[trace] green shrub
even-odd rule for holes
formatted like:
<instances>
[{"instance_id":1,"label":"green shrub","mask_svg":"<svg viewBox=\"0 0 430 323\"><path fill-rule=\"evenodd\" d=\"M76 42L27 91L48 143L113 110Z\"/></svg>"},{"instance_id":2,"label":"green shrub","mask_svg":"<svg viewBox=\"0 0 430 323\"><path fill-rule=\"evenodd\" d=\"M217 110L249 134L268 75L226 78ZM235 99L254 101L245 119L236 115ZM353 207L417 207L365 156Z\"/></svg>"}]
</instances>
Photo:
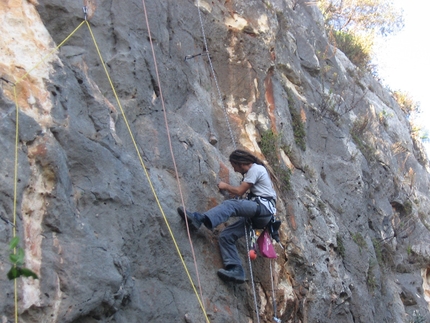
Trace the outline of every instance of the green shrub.
<instances>
[{"instance_id":1,"label":"green shrub","mask_svg":"<svg viewBox=\"0 0 430 323\"><path fill-rule=\"evenodd\" d=\"M370 65L370 57L373 45L373 41L376 35L383 36L394 34L403 28L404 24L403 14L403 10L398 8L391 0L319 0L315 2L324 16L326 29L329 35L331 35L333 45L342 50L351 61L360 68L376 69Z\"/></svg>"},{"instance_id":2,"label":"green shrub","mask_svg":"<svg viewBox=\"0 0 430 323\"><path fill-rule=\"evenodd\" d=\"M375 264L371 261L369 261L369 267L367 279L367 285L369 289L369 290L373 292L376 289L377 285L377 281L376 277L374 273Z\"/></svg>"},{"instance_id":3,"label":"green shrub","mask_svg":"<svg viewBox=\"0 0 430 323\"><path fill-rule=\"evenodd\" d=\"M381 245L378 239L373 238L372 241L372 243L374 247L375 255L379 265L382 266L383 264L383 257Z\"/></svg>"},{"instance_id":4,"label":"green shrub","mask_svg":"<svg viewBox=\"0 0 430 323\"><path fill-rule=\"evenodd\" d=\"M261 150L264 155L269 162L273 165L274 163L278 163L278 156L277 147L280 139L279 135L275 134L274 134L272 130L268 130L261 135L261 140L259 144Z\"/></svg>"},{"instance_id":5,"label":"green shrub","mask_svg":"<svg viewBox=\"0 0 430 323\"><path fill-rule=\"evenodd\" d=\"M296 143L301 150L305 151L306 149L306 134L305 125L301 118L300 112L295 109L294 107L290 106L290 112L292 119L292 125L294 134L294 138Z\"/></svg>"},{"instance_id":6,"label":"green shrub","mask_svg":"<svg viewBox=\"0 0 430 323\"><path fill-rule=\"evenodd\" d=\"M287 167L285 165L281 164L279 159L278 154L280 147L286 147L280 144L280 134L275 134L271 129L261 135L261 139L259 143L260 148L273 170L275 174L278 184L280 188L287 191L291 189L291 185L290 181L291 175L291 170Z\"/></svg>"},{"instance_id":7,"label":"green shrub","mask_svg":"<svg viewBox=\"0 0 430 323\"><path fill-rule=\"evenodd\" d=\"M336 238L337 240L337 249L342 258L345 256L345 248L343 242L342 236L339 233Z\"/></svg>"},{"instance_id":8,"label":"green shrub","mask_svg":"<svg viewBox=\"0 0 430 323\"><path fill-rule=\"evenodd\" d=\"M366 115L365 117L358 118L354 122L352 127L350 131L351 136L354 142L357 146L368 162L376 161L376 148L367 143L364 137L364 132L367 127L369 123L369 119Z\"/></svg>"},{"instance_id":9,"label":"green shrub","mask_svg":"<svg viewBox=\"0 0 430 323\"><path fill-rule=\"evenodd\" d=\"M359 246L360 250L360 252L363 248L367 248L367 245L365 240L363 236L359 233L355 233L352 237L354 242Z\"/></svg>"},{"instance_id":10,"label":"green shrub","mask_svg":"<svg viewBox=\"0 0 430 323\"><path fill-rule=\"evenodd\" d=\"M373 43L373 36L369 35L360 35L349 32L340 31L332 30L332 33L334 45L346 55L352 63L361 68L366 68L370 66Z\"/></svg>"},{"instance_id":11,"label":"green shrub","mask_svg":"<svg viewBox=\"0 0 430 323\"><path fill-rule=\"evenodd\" d=\"M292 125L295 142L301 150L305 151L306 149L306 134L305 125L301 118L300 111L299 109L296 109L296 103L295 105L294 95L290 89L287 89L288 99L287 97L289 110L292 118Z\"/></svg>"},{"instance_id":12,"label":"green shrub","mask_svg":"<svg viewBox=\"0 0 430 323\"><path fill-rule=\"evenodd\" d=\"M10 252L9 259L12 264L12 268L8 271L7 276L9 280L13 280L21 276L28 277L33 277L34 279L38 279L38 276L34 272L27 268L23 267L24 263L25 253L22 248L18 247L19 241L19 237L14 237L11 241L9 246Z\"/></svg>"}]
</instances>

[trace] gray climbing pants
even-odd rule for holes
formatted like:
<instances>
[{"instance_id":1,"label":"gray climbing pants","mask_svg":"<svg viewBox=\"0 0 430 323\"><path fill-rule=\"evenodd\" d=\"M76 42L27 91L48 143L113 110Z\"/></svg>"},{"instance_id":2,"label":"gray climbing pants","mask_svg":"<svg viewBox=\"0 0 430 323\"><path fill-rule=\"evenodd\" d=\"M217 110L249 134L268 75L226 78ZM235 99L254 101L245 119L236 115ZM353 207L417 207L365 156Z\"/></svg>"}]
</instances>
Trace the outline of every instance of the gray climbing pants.
<instances>
[{"instance_id":1,"label":"gray climbing pants","mask_svg":"<svg viewBox=\"0 0 430 323\"><path fill-rule=\"evenodd\" d=\"M251 200L240 200L234 199L232 200L228 200L204 213L204 214L210 221L213 228L226 221L231 217L240 217L240 219L234 223L226 227L219 236L219 243L221 255L225 266L232 265L237 265L241 266L241 260L238 254L236 243L237 240L245 235L245 227L247 219L251 219L254 228L264 228L270 220L272 215L262 204L261 207L260 214L255 217L257 211L258 203Z\"/></svg>"}]
</instances>

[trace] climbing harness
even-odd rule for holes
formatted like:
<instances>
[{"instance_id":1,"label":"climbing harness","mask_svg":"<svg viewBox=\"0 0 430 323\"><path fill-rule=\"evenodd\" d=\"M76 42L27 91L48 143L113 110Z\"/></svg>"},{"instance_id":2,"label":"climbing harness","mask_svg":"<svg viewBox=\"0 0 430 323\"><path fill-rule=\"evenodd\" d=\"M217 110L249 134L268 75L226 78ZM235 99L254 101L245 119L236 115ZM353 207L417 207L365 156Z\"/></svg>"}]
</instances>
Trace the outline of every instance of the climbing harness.
<instances>
[{"instance_id":1,"label":"climbing harness","mask_svg":"<svg viewBox=\"0 0 430 323\"><path fill-rule=\"evenodd\" d=\"M204 42L205 49L210 67L216 86L220 104L221 104L224 116L228 129L232 142L234 149L237 149L236 142L234 138L233 133L231 128L227 111L226 107L224 105L222 96L212 62L209 52L206 36L200 8L200 2L201 1L197 0L198 14ZM256 311L257 322L260 323L258 308L258 304L256 294L254 279L253 275L252 264L249 255L250 249L249 251L248 236L248 229L246 223L245 223L244 227L248 257L248 261L250 273L252 287L254 300L255 311Z\"/></svg>"},{"instance_id":2,"label":"climbing harness","mask_svg":"<svg viewBox=\"0 0 430 323\"><path fill-rule=\"evenodd\" d=\"M18 175L18 158L19 136L19 111L18 98L16 90L17 85L23 80L35 69L69 40L82 25L86 24L91 36L101 63L112 90L130 136L143 170L148 181L157 204L164 219L178 254L203 312L206 321L210 322L203 304L199 277L192 244L191 245L200 291L200 296L199 296L188 269L169 224L142 158L141 154L126 116L102 56L88 20L87 21L88 9L85 5L83 8L84 19L59 45L40 60L40 62L30 69L27 73L14 83L2 77L1 79L7 83L13 85L16 108L15 158L14 183L13 220L13 236L16 236L17 191ZM185 61L192 58L206 54L208 59L217 90L232 142L233 147L236 149L236 144L228 117L227 110L224 106L221 93L208 49L201 13L199 0L197 1L200 24L202 29L205 47L205 51L195 55L189 55L185 56ZM169 145L172 157L182 203L185 209L175 158L174 158L170 135L161 87L155 54L153 46L145 4L145 0L142 0L152 51L157 79L164 115ZM257 322L260 322L254 281L251 261L248 256L250 269L252 286L254 293L254 299L257 318ZM15 322L18 323L18 309L17 302L18 298L17 287L17 282L15 279ZM245 227L246 245L248 246L248 234L246 224Z\"/></svg>"},{"instance_id":3,"label":"climbing harness","mask_svg":"<svg viewBox=\"0 0 430 323\"><path fill-rule=\"evenodd\" d=\"M234 149L236 149L236 144L230 124L228 116L227 110L224 105L221 93L216 76L212 62L210 56L202 18L200 7L200 2L201 1L197 0L198 14L202 32L205 49L206 55L207 53L208 60L215 83L219 97L220 103L221 104L226 122ZM244 229L245 231L246 242L248 258L249 267L252 287L254 299L254 304L257 318L257 322L260 323L256 293L254 280L251 260L250 255L250 246L248 242L248 228L247 221L245 221ZM276 317L276 308L273 309L275 314L274 319L277 323L279 321ZM188 59L194 56L186 56L185 61ZM271 271L272 284L273 286L273 276ZM254 237L250 236L251 243ZM253 228L249 225L250 231ZM255 247L255 240L253 245ZM200 53L196 56L201 55ZM275 299L272 300L275 302Z\"/></svg>"}]
</instances>

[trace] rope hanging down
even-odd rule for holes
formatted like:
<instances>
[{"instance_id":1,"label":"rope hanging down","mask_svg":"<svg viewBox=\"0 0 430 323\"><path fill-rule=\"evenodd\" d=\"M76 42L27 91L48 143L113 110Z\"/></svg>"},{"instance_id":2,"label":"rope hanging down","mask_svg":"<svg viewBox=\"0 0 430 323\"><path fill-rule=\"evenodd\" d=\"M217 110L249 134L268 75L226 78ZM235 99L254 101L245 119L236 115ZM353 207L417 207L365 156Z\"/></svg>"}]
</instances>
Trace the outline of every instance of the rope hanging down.
<instances>
[{"instance_id":1,"label":"rope hanging down","mask_svg":"<svg viewBox=\"0 0 430 323\"><path fill-rule=\"evenodd\" d=\"M99 57L104 69L119 107L123 116L126 126L130 135L142 167L146 176L153 194L156 200L156 202L161 212L169 232L171 236L179 256L184 267L193 289L197 297L199 303L203 311L206 321L210 322L201 299L198 294L190 274L181 253L178 245L172 231L159 199L148 173L139 150L135 139L125 114L109 74L103 59L92 31L88 21L86 21L88 28L90 32L98 53ZM179 176L177 173L176 175L178 178Z\"/></svg>"},{"instance_id":2,"label":"rope hanging down","mask_svg":"<svg viewBox=\"0 0 430 323\"><path fill-rule=\"evenodd\" d=\"M257 320L258 323L260 322L259 315L257 298L256 297L256 290L254 281L252 265L252 261L250 257L250 249L248 239L248 231L252 229L248 226L247 227L246 222L244 226L245 228L245 233L247 250L248 260L249 267L251 280L253 293L254 303Z\"/></svg>"},{"instance_id":3,"label":"rope hanging down","mask_svg":"<svg viewBox=\"0 0 430 323\"><path fill-rule=\"evenodd\" d=\"M224 105L221 92L218 83L210 55L209 54L208 46L203 23L200 7L200 2L201 1L197 0L198 14L202 32L205 49L209 63L218 93L219 97L220 103L222 107L224 115L234 149L236 150L237 148L236 144L230 124L227 111ZM257 322L260 323L257 298L256 294L256 290L254 281L252 265L251 259L249 255L248 230L246 223L245 222L244 227L247 250L249 268L253 293L254 303L256 314Z\"/></svg>"},{"instance_id":4,"label":"rope hanging down","mask_svg":"<svg viewBox=\"0 0 430 323\"><path fill-rule=\"evenodd\" d=\"M276 315L277 315L277 311L276 302L274 285L273 278L272 261L272 259L270 259L270 265L271 281L272 293L273 311L274 315L273 320L278 323L282 322L281 321Z\"/></svg>"},{"instance_id":5,"label":"rope hanging down","mask_svg":"<svg viewBox=\"0 0 430 323\"><path fill-rule=\"evenodd\" d=\"M232 142L234 150L238 149L237 148L236 144L230 124L226 107L224 106L222 95L220 90L215 72L209 52L208 47L207 41L204 28L200 7L200 1L198 0L197 3L199 20L200 22L203 38L205 48L205 52L207 56L212 73L214 79L218 94L220 103L222 107L223 112L229 132Z\"/></svg>"},{"instance_id":6,"label":"rope hanging down","mask_svg":"<svg viewBox=\"0 0 430 323\"><path fill-rule=\"evenodd\" d=\"M19 83L28 77L29 74L41 64L64 44L84 23L83 21L69 36L54 49L46 55L34 66L23 76L14 83L3 78L2 79L13 86L16 113L15 146L14 171L14 184L13 207L13 224L12 222L13 230L13 238L17 237L16 236L16 232L17 202L17 194L18 172L18 166L19 162L18 159L19 137L19 109L17 93L16 88ZM17 281L18 280L14 279L14 315L15 323L18 323L18 292ZM16 254L16 248L14 248L14 254Z\"/></svg>"},{"instance_id":7,"label":"rope hanging down","mask_svg":"<svg viewBox=\"0 0 430 323\"><path fill-rule=\"evenodd\" d=\"M160 78L158 70L158 66L155 53L149 22L146 7L145 0L142 0L145 15L146 25L148 30L148 34L153 58L154 64L160 96L160 100L161 100L164 118L169 147L170 152L173 163L177 184L182 206L184 210L186 210L185 203L180 182L179 177L176 161L173 150L167 116ZM185 218L187 226L187 233L189 241L195 268L198 285L200 293L201 301L203 298L203 296L200 279L195 253L192 241L187 218ZM203 303L199 300L207 320L208 320Z\"/></svg>"},{"instance_id":8,"label":"rope hanging down","mask_svg":"<svg viewBox=\"0 0 430 323\"><path fill-rule=\"evenodd\" d=\"M15 151L14 174L14 187L13 210L13 238L17 237L16 236L16 224L17 202L17 193L18 171L18 157L19 135L19 112L18 105L16 97L16 84L13 88L14 90L14 94L16 105L16 121L15 144ZM14 311L15 323L18 323L18 300L17 285L17 281L15 278L14 283L14 303L15 309ZM16 254L16 248L14 248L14 254Z\"/></svg>"},{"instance_id":9,"label":"rope hanging down","mask_svg":"<svg viewBox=\"0 0 430 323\"><path fill-rule=\"evenodd\" d=\"M82 25L86 23L103 67L124 120L144 172L161 213L164 219L182 264L204 314L206 322L210 322L201 300L195 287L192 279L181 253L168 221L149 176L136 142L121 104L101 54L97 43L89 23L86 19L86 8L84 9L85 20L81 22L79 26L54 49L50 53L45 56L23 76L14 84L9 81L7 82L13 84L16 109L16 122L15 145L14 185L13 212L13 236L16 236L17 191L18 173L18 158L19 136L19 110L18 99L16 91L16 86L23 80L28 77L28 75L69 40L69 39ZM15 323L18 323L18 302L17 283L15 279ZM178 173L176 178L179 178Z\"/></svg>"}]
</instances>

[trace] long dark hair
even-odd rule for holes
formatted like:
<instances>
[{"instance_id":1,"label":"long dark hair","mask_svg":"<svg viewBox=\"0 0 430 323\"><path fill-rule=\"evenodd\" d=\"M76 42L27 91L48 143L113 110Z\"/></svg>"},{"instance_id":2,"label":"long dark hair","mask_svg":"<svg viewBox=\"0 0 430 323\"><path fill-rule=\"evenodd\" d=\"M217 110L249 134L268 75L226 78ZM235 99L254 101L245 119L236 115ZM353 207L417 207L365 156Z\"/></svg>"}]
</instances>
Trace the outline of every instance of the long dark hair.
<instances>
[{"instance_id":1,"label":"long dark hair","mask_svg":"<svg viewBox=\"0 0 430 323\"><path fill-rule=\"evenodd\" d=\"M231 153L229 157L229 161L232 163L239 164L246 164L244 165L255 163L260 165L265 166L263 162L258 158L245 150L237 149Z\"/></svg>"},{"instance_id":2,"label":"long dark hair","mask_svg":"<svg viewBox=\"0 0 430 323\"><path fill-rule=\"evenodd\" d=\"M239 149L237 149L230 154L229 159L230 163L241 164L245 164L245 165L254 163L262 166L265 167L273 183L279 188L279 181L272 169L269 165L267 165L261 160L252 154L247 151Z\"/></svg>"}]
</instances>

